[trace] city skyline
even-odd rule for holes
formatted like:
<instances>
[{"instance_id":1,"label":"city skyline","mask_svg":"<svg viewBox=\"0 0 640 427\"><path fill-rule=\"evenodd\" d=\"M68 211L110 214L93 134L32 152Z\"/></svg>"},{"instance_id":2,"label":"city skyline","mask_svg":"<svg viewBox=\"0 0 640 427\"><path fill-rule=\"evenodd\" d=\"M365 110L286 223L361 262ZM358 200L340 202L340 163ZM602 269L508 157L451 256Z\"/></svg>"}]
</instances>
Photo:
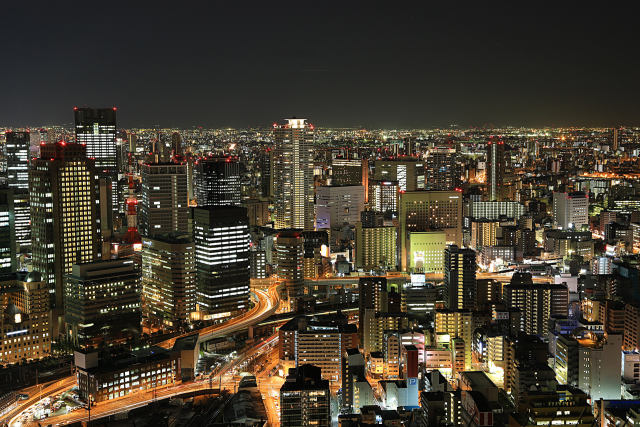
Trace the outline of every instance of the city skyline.
<instances>
[{"instance_id":1,"label":"city skyline","mask_svg":"<svg viewBox=\"0 0 640 427\"><path fill-rule=\"evenodd\" d=\"M293 2L71 3L37 2L5 4L0 40L4 41L0 111L0 427L86 426L409 427L573 425L607 427L640 423L640 106L635 16L622 7L566 4Z\"/></svg>"}]
</instances>

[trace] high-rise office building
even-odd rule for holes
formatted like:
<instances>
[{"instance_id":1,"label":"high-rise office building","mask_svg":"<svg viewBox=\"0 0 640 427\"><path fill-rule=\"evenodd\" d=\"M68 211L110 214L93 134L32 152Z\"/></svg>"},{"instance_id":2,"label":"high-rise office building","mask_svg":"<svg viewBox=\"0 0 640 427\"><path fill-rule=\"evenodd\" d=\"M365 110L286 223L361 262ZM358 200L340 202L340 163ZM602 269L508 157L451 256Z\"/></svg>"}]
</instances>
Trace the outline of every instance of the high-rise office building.
<instances>
[{"instance_id":1,"label":"high-rise office building","mask_svg":"<svg viewBox=\"0 0 640 427\"><path fill-rule=\"evenodd\" d=\"M438 147L429 151L426 161L426 189L433 190L453 191L457 188L461 187L461 173L457 161L456 150L442 147Z\"/></svg>"},{"instance_id":2,"label":"high-rise office building","mask_svg":"<svg viewBox=\"0 0 640 427\"><path fill-rule=\"evenodd\" d=\"M240 164L238 158L227 156L225 157L219 157L201 158L196 161L194 177L195 185L195 195L198 206L223 206L230 205L239 206L241 202L241 189Z\"/></svg>"},{"instance_id":3,"label":"high-rise office building","mask_svg":"<svg viewBox=\"0 0 640 427\"><path fill-rule=\"evenodd\" d=\"M447 244L462 245L462 194L457 191L415 191L401 194L399 210L400 257L402 271L407 271L410 263L409 256L410 243L409 238L410 233L441 230L445 231Z\"/></svg>"},{"instance_id":4,"label":"high-rise office building","mask_svg":"<svg viewBox=\"0 0 640 427\"><path fill-rule=\"evenodd\" d=\"M568 193L558 192L553 192L553 214L554 222L558 228L580 230L584 226L588 226L589 222L588 214L589 210L589 195L583 192L572 192Z\"/></svg>"},{"instance_id":5,"label":"high-rise office building","mask_svg":"<svg viewBox=\"0 0 640 427\"><path fill-rule=\"evenodd\" d=\"M275 205L274 218L276 229L292 228L310 230L314 229L314 209L313 164L314 156L313 151L314 127L303 119L291 118L281 125L274 124L274 133L275 147L273 163L273 173Z\"/></svg>"},{"instance_id":6,"label":"high-rise office building","mask_svg":"<svg viewBox=\"0 0 640 427\"><path fill-rule=\"evenodd\" d=\"M195 311L196 298L195 283L196 278L194 245L190 236L182 234L165 234L143 239L142 263L143 311L151 322L171 328L187 323L190 318L191 313Z\"/></svg>"},{"instance_id":7,"label":"high-rise office building","mask_svg":"<svg viewBox=\"0 0 640 427\"><path fill-rule=\"evenodd\" d=\"M99 204L96 198L95 171L92 160L87 157L86 146L79 144L61 142L41 146L41 154L39 158L32 160L29 174L32 236L32 260L33 270L39 272L50 287L52 304L61 316L63 306L64 276L72 273L73 264L92 262L100 258L101 246L99 235Z\"/></svg>"},{"instance_id":8,"label":"high-rise office building","mask_svg":"<svg viewBox=\"0 0 640 427\"><path fill-rule=\"evenodd\" d=\"M193 217L196 275L196 287L198 310L202 315L204 319L213 319L229 317L247 309L249 304L250 282L250 274L249 247L250 239L246 209L233 206L208 206L193 208Z\"/></svg>"},{"instance_id":9,"label":"high-rise office building","mask_svg":"<svg viewBox=\"0 0 640 427\"><path fill-rule=\"evenodd\" d=\"M331 185L336 186L357 186L361 185L367 188L368 176L368 164L367 160L355 159L333 158L331 164L332 173L331 176Z\"/></svg>"},{"instance_id":10,"label":"high-rise office building","mask_svg":"<svg viewBox=\"0 0 640 427\"><path fill-rule=\"evenodd\" d=\"M282 230L276 237L274 245L277 266L276 271L278 278L284 283L290 303L297 297L303 295L304 291L304 249L302 233L295 230Z\"/></svg>"},{"instance_id":11,"label":"high-rise office building","mask_svg":"<svg viewBox=\"0 0 640 427\"><path fill-rule=\"evenodd\" d=\"M13 213L15 228L16 255L31 253L31 219L30 196L28 189L16 188L13 191Z\"/></svg>"},{"instance_id":12,"label":"high-rise office building","mask_svg":"<svg viewBox=\"0 0 640 427\"><path fill-rule=\"evenodd\" d=\"M189 220L190 213L188 203L187 180L186 164L166 163L148 163L142 165L142 199L140 205L140 231L143 236L151 236L173 232L190 233Z\"/></svg>"},{"instance_id":13,"label":"high-rise office building","mask_svg":"<svg viewBox=\"0 0 640 427\"><path fill-rule=\"evenodd\" d=\"M65 291L65 322L68 339L82 348L89 348L103 343L108 344L115 340L138 337L141 330L141 272L131 259L116 259L74 265L71 274L66 276Z\"/></svg>"},{"instance_id":14,"label":"high-rise office building","mask_svg":"<svg viewBox=\"0 0 640 427\"><path fill-rule=\"evenodd\" d=\"M95 167L100 179L104 179L110 186L110 194L111 208L114 212L118 211L119 204L117 187L119 167L116 138L116 108L100 108L74 107L75 127L75 133L76 143L86 145L87 157L95 159Z\"/></svg>"},{"instance_id":15,"label":"high-rise office building","mask_svg":"<svg viewBox=\"0 0 640 427\"><path fill-rule=\"evenodd\" d=\"M498 237L501 230L500 221L494 220L479 219L479 220L471 220L471 236L469 246L473 249L479 251L484 247L497 245Z\"/></svg>"},{"instance_id":16,"label":"high-rise office building","mask_svg":"<svg viewBox=\"0 0 640 427\"><path fill-rule=\"evenodd\" d=\"M378 181L370 180L368 186L368 204L371 209L377 212L387 213L388 212L398 212L399 196L400 195L399 186L397 181Z\"/></svg>"},{"instance_id":17,"label":"high-rise office building","mask_svg":"<svg viewBox=\"0 0 640 427\"><path fill-rule=\"evenodd\" d=\"M0 272L9 272L16 271L16 241L13 202L13 190L6 188L0 188Z\"/></svg>"},{"instance_id":18,"label":"high-rise office building","mask_svg":"<svg viewBox=\"0 0 640 427\"><path fill-rule=\"evenodd\" d=\"M310 426L327 427L331 426L329 381L322 379L321 368L306 364L290 369L285 381L280 389L281 427L305 427Z\"/></svg>"},{"instance_id":19,"label":"high-rise office building","mask_svg":"<svg viewBox=\"0 0 640 427\"><path fill-rule=\"evenodd\" d=\"M354 224L360 220L360 214L364 209L364 195L365 187L358 185L356 186L321 186L316 189L316 229L336 229L341 227L345 224Z\"/></svg>"},{"instance_id":20,"label":"high-rise office building","mask_svg":"<svg viewBox=\"0 0 640 427\"><path fill-rule=\"evenodd\" d=\"M444 287L446 296L444 301L449 309L453 309L474 310L476 303L476 253L471 249L465 248L461 248L455 245L451 245L446 247L444 254Z\"/></svg>"},{"instance_id":21,"label":"high-rise office building","mask_svg":"<svg viewBox=\"0 0 640 427\"><path fill-rule=\"evenodd\" d=\"M358 300L359 304L359 316L358 314L360 340L363 344L365 341L364 331L365 329L364 325L366 314L366 310L381 311L385 310L387 302L386 296L387 290L387 278L382 276L380 277L366 277L360 278L358 286L359 290L359 296Z\"/></svg>"},{"instance_id":22,"label":"high-rise office building","mask_svg":"<svg viewBox=\"0 0 640 427\"><path fill-rule=\"evenodd\" d=\"M6 139L6 143L5 147L6 151L7 173L7 183L10 188L28 189L28 169L30 154L30 132L7 131L5 135Z\"/></svg>"},{"instance_id":23,"label":"high-rise office building","mask_svg":"<svg viewBox=\"0 0 640 427\"><path fill-rule=\"evenodd\" d=\"M7 131L6 136L7 186L13 190L13 208L12 213L14 221L16 249L17 253L24 253L29 252L31 243L29 193L29 167L31 136L31 132Z\"/></svg>"},{"instance_id":24,"label":"high-rise office building","mask_svg":"<svg viewBox=\"0 0 640 427\"><path fill-rule=\"evenodd\" d=\"M182 137L179 132L173 132L171 136L171 154L172 158L181 157L183 154L182 141Z\"/></svg>"},{"instance_id":25,"label":"high-rise office building","mask_svg":"<svg viewBox=\"0 0 640 427\"><path fill-rule=\"evenodd\" d=\"M400 158L402 159L376 160L374 164L374 180L379 181L398 181L399 191L404 192L420 190L425 189L425 170L423 161L415 158Z\"/></svg>"},{"instance_id":26,"label":"high-rise office building","mask_svg":"<svg viewBox=\"0 0 640 427\"><path fill-rule=\"evenodd\" d=\"M487 143L486 181L488 190L488 197L489 201L501 201L503 196L502 193L502 189L504 182L505 158L505 147L504 142L502 139L495 137L491 137Z\"/></svg>"},{"instance_id":27,"label":"high-rise office building","mask_svg":"<svg viewBox=\"0 0 640 427\"><path fill-rule=\"evenodd\" d=\"M263 279L267 278L267 268L266 251L262 250L252 250L249 252L250 272L250 278L255 279Z\"/></svg>"}]
</instances>

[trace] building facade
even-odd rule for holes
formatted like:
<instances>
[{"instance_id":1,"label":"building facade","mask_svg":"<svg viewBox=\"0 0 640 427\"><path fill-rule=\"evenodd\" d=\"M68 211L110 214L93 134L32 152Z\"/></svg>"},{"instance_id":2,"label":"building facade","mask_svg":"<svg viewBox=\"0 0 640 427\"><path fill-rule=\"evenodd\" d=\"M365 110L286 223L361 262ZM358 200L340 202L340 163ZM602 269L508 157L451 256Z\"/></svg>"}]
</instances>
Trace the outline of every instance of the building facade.
<instances>
[{"instance_id":1,"label":"building facade","mask_svg":"<svg viewBox=\"0 0 640 427\"><path fill-rule=\"evenodd\" d=\"M408 237L410 232L416 232L440 230L445 231L447 244L462 245L462 196L460 192L454 191L415 191L401 194L399 210L399 221L402 271L407 271L409 259L407 253L409 246Z\"/></svg>"},{"instance_id":2,"label":"building facade","mask_svg":"<svg viewBox=\"0 0 640 427\"><path fill-rule=\"evenodd\" d=\"M170 234L143 239L142 262L143 305L145 315L151 322L170 328L174 328L189 321L191 313L195 311L196 301L196 276L194 243L189 235Z\"/></svg>"},{"instance_id":3,"label":"building facade","mask_svg":"<svg viewBox=\"0 0 640 427\"><path fill-rule=\"evenodd\" d=\"M141 299L141 272L131 259L117 259L74 265L71 274L66 276L65 285L65 324L68 338L82 349L96 346L103 342L107 344L113 341L138 337L141 331L142 310Z\"/></svg>"},{"instance_id":4,"label":"building facade","mask_svg":"<svg viewBox=\"0 0 640 427\"><path fill-rule=\"evenodd\" d=\"M249 308L250 276L249 244L250 240L247 213L246 209L235 206L207 206L193 208L193 217L196 275L196 289L198 310L205 320L230 317Z\"/></svg>"},{"instance_id":5,"label":"building facade","mask_svg":"<svg viewBox=\"0 0 640 427\"><path fill-rule=\"evenodd\" d=\"M228 205L239 206L241 202L241 190L240 163L236 157L227 156L223 157L213 157L197 159L194 172L195 190L195 195L198 206L224 206Z\"/></svg>"},{"instance_id":6,"label":"building facade","mask_svg":"<svg viewBox=\"0 0 640 427\"><path fill-rule=\"evenodd\" d=\"M569 229L581 230L584 226L588 226L589 222L588 214L589 208L589 198L587 194L582 192L575 192L567 193L553 192L553 212L554 224L559 228L564 230Z\"/></svg>"},{"instance_id":7,"label":"building facade","mask_svg":"<svg viewBox=\"0 0 640 427\"><path fill-rule=\"evenodd\" d=\"M119 164L116 139L116 108L82 108L74 107L75 129L76 143L86 145L87 157L95 159L95 166L99 177L105 179L110 185L111 206L114 211L118 211L119 203L117 187Z\"/></svg>"},{"instance_id":8,"label":"building facade","mask_svg":"<svg viewBox=\"0 0 640 427\"><path fill-rule=\"evenodd\" d=\"M316 189L316 229L334 229L342 227L345 224L354 224L360 220L360 212L364 210L365 187L359 185L354 186L321 186Z\"/></svg>"},{"instance_id":9,"label":"building facade","mask_svg":"<svg viewBox=\"0 0 640 427\"><path fill-rule=\"evenodd\" d=\"M504 173L506 164L505 153L505 148L504 141L501 139L491 137L487 144L486 180L488 189L488 197L489 201L502 201L504 180Z\"/></svg>"},{"instance_id":10,"label":"building facade","mask_svg":"<svg viewBox=\"0 0 640 427\"><path fill-rule=\"evenodd\" d=\"M151 237L172 232L190 233L189 220L190 213L188 203L187 178L187 169L185 164L165 163L148 163L142 165L142 197L140 205L140 230L142 235Z\"/></svg>"},{"instance_id":11,"label":"building facade","mask_svg":"<svg viewBox=\"0 0 640 427\"><path fill-rule=\"evenodd\" d=\"M41 145L39 158L32 160L29 177L30 183L31 224L32 242L32 260L33 270L39 272L50 287L53 307L62 315L64 296L64 276L72 273L73 264L92 262L100 258L101 249L99 210L99 202L96 197L96 174L93 164L93 160L88 158L85 145L61 142L51 144Z\"/></svg>"},{"instance_id":12,"label":"building facade","mask_svg":"<svg viewBox=\"0 0 640 427\"><path fill-rule=\"evenodd\" d=\"M280 405L281 411L280 422L282 427L295 427L306 426L331 427L330 397L329 382L321 378L321 369L312 365L304 365L289 370L289 374L280 390Z\"/></svg>"},{"instance_id":13,"label":"building facade","mask_svg":"<svg viewBox=\"0 0 640 427\"><path fill-rule=\"evenodd\" d=\"M21 363L43 358L51 355L52 330L51 315L49 308L49 288L39 273L14 272L0 274L0 325L0 363L5 364Z\"/></svg>"},{"instance_id":14,"label":"building facade","mask_svg":"<svg viewBox=\"0 0 640 427\"><path fill-rule=\"evenodd\" d=\"M274 199L274 216L275 228L280 229L292 228L310 230L314 229L313 158L314 127L304 119L291 118L281 125L274 124L274 133L275 145L273 165Z\"/></svg>"},{"instance_id":15,"label":"building facade","mask_svg":"<svg viewBox=\"0 0 640 427\"><path fill-rule=\"evenodd\" d=\"M444 282L445 302L449 309L458 309L473 310L476 304L476 253L472 249L464 248L460 248L454 244L446 247L444 254Z\"/></svg>"}]
</instances>

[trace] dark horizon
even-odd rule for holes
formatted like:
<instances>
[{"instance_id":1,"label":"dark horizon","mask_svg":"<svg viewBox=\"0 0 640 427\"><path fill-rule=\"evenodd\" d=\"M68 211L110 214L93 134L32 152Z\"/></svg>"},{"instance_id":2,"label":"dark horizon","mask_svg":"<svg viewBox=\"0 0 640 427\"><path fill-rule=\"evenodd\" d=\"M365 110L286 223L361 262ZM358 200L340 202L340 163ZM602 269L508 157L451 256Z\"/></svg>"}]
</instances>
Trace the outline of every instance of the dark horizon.
<instances>
[{"instance_id":1,"label":"dark horizon","mask_svg":"<svg viewBox=\"0 0 640 427\"><path fill-rule=\"evenodd\" d=\"M640 85L635 71L640 61L634 53L637 37L631 15L627 10L551 5L537 9L508 4L498 7L468 6L448 9L429 5L377 7L335 3L304 5L293 3L276 7L203 3L173 8L161 5L127 7L115 2L99 13L67 5L44 3L32 9L16 4L4 7L6 19L0 32L5 43L5 59L0 76L4 84L0 116L4 126L66 125L73 122L73 106L118 106L119 127L236 128L262 127L287 116L307 117L319 127L384 128L411 129L445 128L454 123L462 127L592 127L633 126L638 124Z\"/></svg>"}]
</instances>

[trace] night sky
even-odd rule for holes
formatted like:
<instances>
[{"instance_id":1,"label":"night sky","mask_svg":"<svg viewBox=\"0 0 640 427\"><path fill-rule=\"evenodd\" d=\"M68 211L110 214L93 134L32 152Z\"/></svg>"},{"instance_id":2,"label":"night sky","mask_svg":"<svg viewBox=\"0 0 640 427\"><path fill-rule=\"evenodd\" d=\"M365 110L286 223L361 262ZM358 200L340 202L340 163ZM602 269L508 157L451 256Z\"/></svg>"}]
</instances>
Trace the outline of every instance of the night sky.
<instances>
[{"instance_id":1,"label":"night sky","mask_svg":"<svg viewBox=\"0 0 640 427\"><path fill-rule=\"evenodd\" d=\"M367 3L343 2L248 2L173 2L171 7L152 2L132 7L126 4L106 0L75 2L41 2L3 2L0 35L2 46L0 124L12 126L66 124L73 120L72 106L119 106L119 123L124 127L144 126L181 127L236 127L265 126L285 116L309 117L317 126L376 127L493 126L638 125L640 115L639 38L635 14L626 9L606 10L604 2L592 9L575 2L561 8L555 3L527 2L528 9L516 6L485 6L494 2L475 2L473 7L458 1L446 9L390 1L374 8Z\"/></svg>"}]
</instances>

